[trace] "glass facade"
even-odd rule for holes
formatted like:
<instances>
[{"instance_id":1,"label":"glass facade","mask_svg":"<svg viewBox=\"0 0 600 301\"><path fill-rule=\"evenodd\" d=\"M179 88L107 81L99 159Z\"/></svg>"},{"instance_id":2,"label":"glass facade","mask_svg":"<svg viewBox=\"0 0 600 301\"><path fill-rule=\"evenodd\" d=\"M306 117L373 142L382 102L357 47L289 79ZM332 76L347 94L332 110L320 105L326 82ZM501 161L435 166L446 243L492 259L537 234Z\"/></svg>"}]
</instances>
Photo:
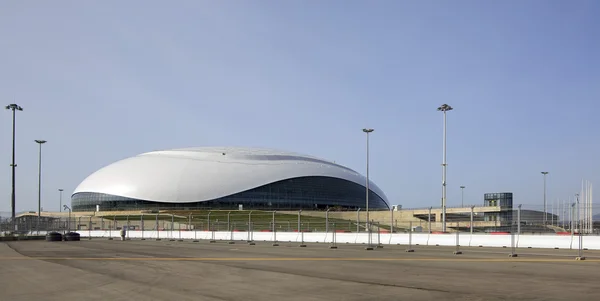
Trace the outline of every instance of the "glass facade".
<instances>
[{"instance_id":1,"label":"glass facade","mask_svg":"<svg viewBox=\"0 0 600 301\"><path fill-rule=\"evenodd\" d=\"M484 202L485 206L500 206L506 208L512 208L513 204L513 193L487 193L485 194L484 195Z\"/></svg>"},{"instance_id":2,"label":"glass facade","mask_svg":"<svg viewBox=\"0 0 600 301\"><path fill-rule=\"evenodd\" d=\"M484 193L484 206L500 206L502 211L498 212L486 213L484 215L484 221L512 221L513 216L512 212L513 204L513 193L506 193Z\"/></svg>"},{"instance_id":3,"label":"glass facade","mask_svg":"<svg viewBox=\"0 0 600 301\"><path fill-rule=\"evenodd\" d=\"M185 203L166 203L135 199L99 193L87 192L76 193L71 198L74 211L96 211L96 205L100 206L100 211L149 210L169 209L186 210L238 210L238 205L243 205L243 209L268 210L296 210L300 209L319 210L330 208L338 208L351 210L364 209L365 205L365 187L350 181L330 177L311 176L283 180L231 195L208 201ZM382 198L371 190L369 194L369 209L378 210L384 209L389 210L388 206Z\"/></svg>"}]
</instances>

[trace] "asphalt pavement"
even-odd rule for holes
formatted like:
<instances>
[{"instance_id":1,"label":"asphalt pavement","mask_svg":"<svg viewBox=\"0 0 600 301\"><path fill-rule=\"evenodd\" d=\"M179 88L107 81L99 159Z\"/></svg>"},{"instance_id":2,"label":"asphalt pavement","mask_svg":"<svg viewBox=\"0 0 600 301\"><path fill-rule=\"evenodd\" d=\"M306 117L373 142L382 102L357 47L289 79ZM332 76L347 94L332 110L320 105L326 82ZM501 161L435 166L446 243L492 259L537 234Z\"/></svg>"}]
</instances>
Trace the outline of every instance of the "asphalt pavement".
<instances>
[{"instance_id":1,"label":"asphalt pavement","mask_svg":"<svg viewBox=\"0 0 600 301\"><path fill-rule=\"evenodd\" d=\"M487 300L596 300L600 294L600 287L596 279L600 265L600 251L585 251L585 261L576 260L577 250L517 249L518 258L507 257L511 250L502 248L461 248L463 254L454 255L455 248L428 246L413 246L414 252L405 252L406 246L387 246L367 252L364 245L339 244L337 249L330 249L328 244L309 244L302 248L296 243L282 243L276 247L269 242L257 242L253 246L241 241L231 245L226 241L208 242L135 240L127 241L95 239L74 242L19 241L0 243L0 300L88 300L345 300Z\"/></svg>"}]
</instances>

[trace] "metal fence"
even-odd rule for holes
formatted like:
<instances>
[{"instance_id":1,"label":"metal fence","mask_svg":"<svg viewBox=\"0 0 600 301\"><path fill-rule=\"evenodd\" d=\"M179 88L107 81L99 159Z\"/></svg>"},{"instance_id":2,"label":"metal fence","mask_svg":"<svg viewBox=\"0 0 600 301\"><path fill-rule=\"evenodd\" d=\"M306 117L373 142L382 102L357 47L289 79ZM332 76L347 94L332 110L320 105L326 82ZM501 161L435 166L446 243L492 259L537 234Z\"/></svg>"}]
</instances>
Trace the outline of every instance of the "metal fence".
<instances>
[{"instance_id":1,"label":"metal fence","mask_svg":"<svg viewBox=\"0 0 600 301\"><path fill-rule=\"evenodd\" d=\"M307 232L330 232L332 223L336 223L336 232L379 232L383 233L418 232L437 233L443 230L443 212L438 208L431 207L422 209L407 209L395 211L373 211L367 212L363 210L349 211L279 211L275 212L257 211L214 211L194 212L176 211L157 213L146 213L102 212L102 215L87 212L73 213L70 217L46 215L39 217L34 214L18 216L14 222L9 218L0 218L0 232L6 232L33 233L52 231L89 230L119 230L125 227L129 230L180 231L250 231ZM597 210L575 203L546 207L545 213L543 206L521 205L511 208L475 206L446 208L446 232L469 232L474 233L513 232L521 234L552 234L581 233L587 235L600 235L600 222L593 222L593 213Z\"/></svg>"}]
</instances>

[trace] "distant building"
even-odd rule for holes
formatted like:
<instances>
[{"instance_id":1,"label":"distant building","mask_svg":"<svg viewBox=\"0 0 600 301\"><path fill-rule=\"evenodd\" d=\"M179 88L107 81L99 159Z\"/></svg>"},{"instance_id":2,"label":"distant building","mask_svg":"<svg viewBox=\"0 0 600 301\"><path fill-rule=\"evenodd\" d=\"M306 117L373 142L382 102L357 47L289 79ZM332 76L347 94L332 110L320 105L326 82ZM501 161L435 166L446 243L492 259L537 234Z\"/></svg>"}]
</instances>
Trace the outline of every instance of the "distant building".
<instances>
[{"instance_id":1,"label":"distant building","mask_svg":"<svg viewBox=\"0 0 600 301\"><path fill-rule=\"evenodd\" d=\"M513 193L509 192L505 192L501 193L484 193L484 206L490 207L494 207L499 206L502 210L498 212L488 212L484 214L484 221L495 222L497 221L502 222L508 222L512 221L513 217Z\"/></svg>"},{"instance_id":2,"label":"distant building","mask_svg":"<svg viewBox=\"0 0 600 301\"><path fill-rule=\"evenodd\" d=\"M241 208L248 210L321 210L329 208L340 208L354 210L366 208L366 178L350 168L315 157L294 153L267 149L232 147L199 147L148 152L113 163L88 176L75 190L71 198L73 211L111 211L134 210L237 210ZM370 180L369 184L369 209L374 210L390 210L389 202L381 189Z\"/></svg>"},{"instance_id":3,"label":"distant building","mask_svg":"<svg viewBox=\"0 0 600 301\"><path fill-rule=\"evenodd\" d=\"M535 210L521 209L520 214L518 209L513 206L513 193L509 192L503 192L499 193L484 193L484 206L489 207L500 207L498 211L484 212L484 221L489 222L495 222L497 226L494 227L496 231L509 231L518 225L518 221L520 220L522 232L524 230L523 226L542 226L544 219L544 212ZM558 220L558 215L546 213L546 220L549 222Z\"/></svg>"}]
</instances>

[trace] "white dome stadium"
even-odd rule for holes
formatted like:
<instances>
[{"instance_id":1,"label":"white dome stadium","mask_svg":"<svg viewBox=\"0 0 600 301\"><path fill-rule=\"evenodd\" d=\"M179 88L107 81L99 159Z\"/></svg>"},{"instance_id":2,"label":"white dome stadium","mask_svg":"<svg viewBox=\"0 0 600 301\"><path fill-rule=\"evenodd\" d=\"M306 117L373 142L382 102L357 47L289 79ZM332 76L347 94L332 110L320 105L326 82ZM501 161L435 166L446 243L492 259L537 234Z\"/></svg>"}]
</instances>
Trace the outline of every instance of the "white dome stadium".
<instances>
[{"instance_id":1,"label":"white dome stadium","mask_svg":"<svg viewBox=\"0 0 600 301\"><path fill-rule=\"evenodd\" d=\"M245 208L268 209L289 209L339 207L356 209L364 207L366 178L353 170L335 163L318 158L295 153L255 148L223 147L198 147L148 152L113 163L88 176L75 190L72 197L73 211L92 211L99 205L104 210L145 209L234 209L241 203ZM389 209L389 203L384 193L374 183L370 182L369 207L373 209Z\"/></svg>"}]
</instances>

